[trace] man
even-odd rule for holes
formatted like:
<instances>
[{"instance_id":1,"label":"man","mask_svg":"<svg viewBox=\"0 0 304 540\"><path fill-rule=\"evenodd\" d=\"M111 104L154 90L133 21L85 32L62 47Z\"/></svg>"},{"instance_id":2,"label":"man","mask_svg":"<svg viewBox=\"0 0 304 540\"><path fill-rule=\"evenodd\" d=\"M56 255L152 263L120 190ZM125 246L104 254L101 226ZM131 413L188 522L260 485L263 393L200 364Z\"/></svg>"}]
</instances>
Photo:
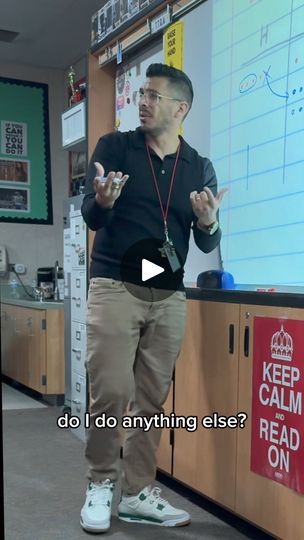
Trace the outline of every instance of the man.
<instances>
[{"instance_id":1,"label":"man","mask_svg":"<svg viewBox=\"0 0 304 540\"><path fill-rule=\"evenodd\" d=\"M87 434L86 455L89 465L86 500L81 512L81 525L86 531L103 532L109 529L113 489L119 475L120 455L120 423L128 405L130 415L152 417L163 412L163 405L169 392L174 366L180 351L185 328L186 300L183 287L164 297L161 291L135 279L123 279L121 261L131 245L159 238L165 242L160 249L167 263L171 257L183 266L188 250L190 231L192 226L195 241L200 251L209 252L218 245L221 235L217 220L217 212L225 190L216 194L216 176L210 160L201 157L178 135L180 126L192 106L193 92L191 81L182 71L162 64L151 64L146 73L146 82L138 93L140 127L136 131L110 133L99 140L90 163L82 210L87 225L96 232L92 253L87 318L87 356L86 363L90 384L90 427ZM156 468L156 453L162 431L155 426L148 431L139 428L127 430L123 453L122 497L118 509L118 518L127 521L171 526L184 525L190 522L190 514L172 506L160 496L160 489L152 486ZM119 424L113 428L97 428L94 421L103 413L116 418ZM132 295L124 283L133 283L135 291L145 293Z\"/></svg>"}]
</instances>

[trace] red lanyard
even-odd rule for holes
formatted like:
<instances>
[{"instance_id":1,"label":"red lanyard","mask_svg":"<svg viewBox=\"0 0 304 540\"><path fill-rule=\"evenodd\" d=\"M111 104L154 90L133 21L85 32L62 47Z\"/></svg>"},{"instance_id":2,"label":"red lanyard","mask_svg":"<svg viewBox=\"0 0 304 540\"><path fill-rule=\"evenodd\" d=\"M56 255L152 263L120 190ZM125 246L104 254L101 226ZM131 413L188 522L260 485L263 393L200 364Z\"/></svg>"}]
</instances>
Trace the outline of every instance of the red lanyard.
<instances>
[{"instance_id":1,"label":"red lanyard","mask_svg":"<svg viewBox=\"0 0 304 540\"><path fill-rule=\"evenodd\" d=\"M164 210L158 185L151 157L147 142L146 147L149 161L153 177L159 200L161 210L164 222L166 240L169 240L168 233L167 220L170 201L172 191L175 178L176 170L177 165L179 157L181 145L181 141L178 147L175 161L171 178L169 192L166 206L166 210Z\"/></svg>"}]
</instances>

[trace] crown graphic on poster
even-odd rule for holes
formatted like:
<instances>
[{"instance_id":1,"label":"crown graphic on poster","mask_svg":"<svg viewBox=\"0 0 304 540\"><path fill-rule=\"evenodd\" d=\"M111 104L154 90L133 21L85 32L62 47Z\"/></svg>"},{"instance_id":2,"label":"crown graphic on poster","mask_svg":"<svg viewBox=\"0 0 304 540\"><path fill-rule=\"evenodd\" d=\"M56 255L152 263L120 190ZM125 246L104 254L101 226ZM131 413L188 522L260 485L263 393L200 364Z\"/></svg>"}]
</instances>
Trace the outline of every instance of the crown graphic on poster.
<instances>
[{"instance_id":1,"label":"crown graphic on poster","mask_svg":"<svg viewBox=\"0 0 304 540\"><path fill-rule=\"evenodd\" d=\"M286 361L291 361L293 352L293 342L292 338L285 330L282 323L280 331L275 332L272 337L271 342L271 357L274 359Z\"/></svg>"}]
</instances>

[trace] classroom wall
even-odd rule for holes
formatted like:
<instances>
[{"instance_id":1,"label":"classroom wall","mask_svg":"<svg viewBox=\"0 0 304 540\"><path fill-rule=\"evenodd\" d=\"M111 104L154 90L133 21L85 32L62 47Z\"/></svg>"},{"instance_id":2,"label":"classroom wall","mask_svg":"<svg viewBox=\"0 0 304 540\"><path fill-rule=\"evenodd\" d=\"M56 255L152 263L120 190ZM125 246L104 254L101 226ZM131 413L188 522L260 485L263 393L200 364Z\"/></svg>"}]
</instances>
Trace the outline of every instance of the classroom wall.
<instances>
[{"instance_id":1,"label":"classroom wall","mask_svg":"<svg viewBox=\"0 0 304 540\"><path fill-rule=\"evenodd\" d=\"M53 225L6 223L2 221L0 225L1 231L1 244L7 247L9 263L23 263L26 267L26 274L20 277L29 285L36 274L37 268L43 266L53 266L57 259L61 265L63 261L63 217L62 202L68 195L68 161L67 152L61 149L61 114L66 106L66 83L63 70L36 68L32 66L2 63L0 66L1 76L48 84L49 90L49 115L51 162L51 173L53 208Z\"/></svg>"}]
</instances>

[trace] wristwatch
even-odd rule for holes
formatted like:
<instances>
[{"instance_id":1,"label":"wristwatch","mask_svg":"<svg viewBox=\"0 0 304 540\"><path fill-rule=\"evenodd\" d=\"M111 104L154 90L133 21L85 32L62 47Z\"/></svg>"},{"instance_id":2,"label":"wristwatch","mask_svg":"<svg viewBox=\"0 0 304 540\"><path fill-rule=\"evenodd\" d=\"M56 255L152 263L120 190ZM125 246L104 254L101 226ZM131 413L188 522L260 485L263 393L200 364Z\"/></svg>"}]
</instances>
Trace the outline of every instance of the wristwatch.
<instances>
[{"instance_id":1,"label":"wristwatch","mask_svg":"<svg viewBox=\"0 0 304 540\"><path fill-rule=\"evenodd\" d=\"M212 236L218 230L219 226L219 223L220 222L216 221L207 226L203 226L198 223L198 225L199 229L210 236Z\"/></svg>"}]
</instances>

